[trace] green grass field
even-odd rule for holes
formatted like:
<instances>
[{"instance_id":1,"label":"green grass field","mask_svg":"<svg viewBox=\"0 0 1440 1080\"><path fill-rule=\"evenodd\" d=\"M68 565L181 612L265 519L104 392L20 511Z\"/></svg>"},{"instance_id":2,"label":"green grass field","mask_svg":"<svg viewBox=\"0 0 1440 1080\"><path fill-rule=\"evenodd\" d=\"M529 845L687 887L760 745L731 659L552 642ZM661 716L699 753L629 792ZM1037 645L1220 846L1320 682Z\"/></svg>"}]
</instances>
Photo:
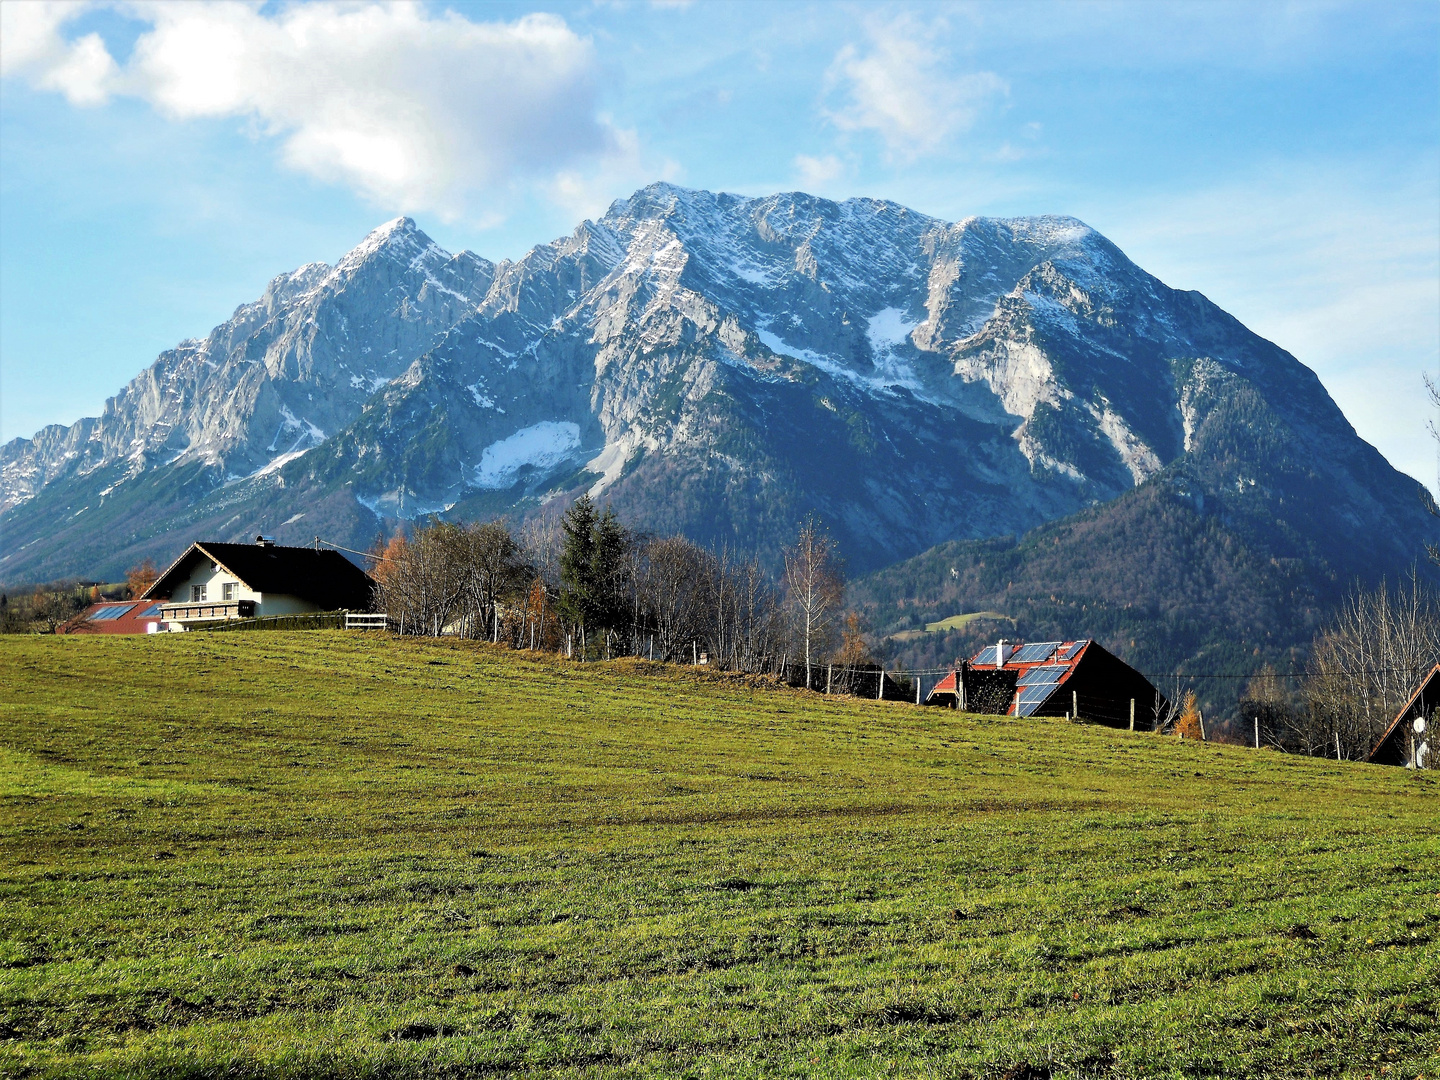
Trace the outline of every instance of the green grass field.
<instances>
[{"instance_id":1,"label":"green grass field","mask_svg":"<svg viewBox=\"0 0 1440 1080\"><path fill-rule=\"evenodd\" d=\"M821 1076L999 1077L1025 1062L1062 1077L1440 1076L1440 782L1402 770L1314 760L1041 720L990 719L900 704L834 699L635 663L581 665L476 646L321 632L0 639L0 1076Z\"/></svg>"},{"instance_id":2,"label":"green grass field","mask_svg":"<svg viewBox=\"0 0 1440 1080\"><path fill-rule=\"evenodd\" d=\"M950 630L962 629L976 621L985 620L1014 623L1015 620L997 612L985 611L966 614L954 615L939 621L926 622L924 630L907 630L888 635L887 640L905 642L920 640L929 634L939 633Z\"/></svg>"}]
</instances>

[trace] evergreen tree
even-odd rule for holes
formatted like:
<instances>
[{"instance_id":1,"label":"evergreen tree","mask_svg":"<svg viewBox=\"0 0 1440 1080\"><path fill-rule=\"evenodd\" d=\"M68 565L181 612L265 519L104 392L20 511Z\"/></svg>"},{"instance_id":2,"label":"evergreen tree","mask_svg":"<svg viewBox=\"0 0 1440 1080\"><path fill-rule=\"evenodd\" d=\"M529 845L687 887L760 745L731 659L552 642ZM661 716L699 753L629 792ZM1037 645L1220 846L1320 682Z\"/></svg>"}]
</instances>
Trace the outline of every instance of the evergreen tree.
<instances>
[{"instance_id":1,"label":"evergreen tree","mask_svg":"<svg viewBox=\"0 0 1440 1080\"><path fill-rule=\"evenodd\" d=\"M560 560L561 589L559 603L561 613L567 621L580 628L594 622L595 609L596 525L597 517L594 503L587 494L577 500L565 514L562 524L563 536Z\"/></svg>"},{"instance_id":2,"label":"evergreen tree","mask_svg":"<svg viewBox=\"0 0 1440 1080\"><path fill-rule=\"evenodd\" d=\"M609 630L618 630L625 625L628 613L628 564L629 534L620 522L612 507L608 506L594 523L593 566L595 607L592 616L597 626Z\"/></svg>"}]
</instances>

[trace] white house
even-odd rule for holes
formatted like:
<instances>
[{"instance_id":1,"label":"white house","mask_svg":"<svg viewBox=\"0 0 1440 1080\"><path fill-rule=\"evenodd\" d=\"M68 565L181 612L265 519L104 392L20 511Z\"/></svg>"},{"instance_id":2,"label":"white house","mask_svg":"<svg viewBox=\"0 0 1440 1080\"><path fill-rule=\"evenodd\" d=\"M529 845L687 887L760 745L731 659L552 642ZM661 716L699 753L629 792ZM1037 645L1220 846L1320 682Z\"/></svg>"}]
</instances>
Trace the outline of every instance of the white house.
<instances>
[{"instance_id":1,"label":"white house","mask_svg":"<svg viewBox=\"0 0 1440 1080\"><path fill-rule=\"evenodd\" d=\"M219 620L341 610L368 611L372 603L374 581L338 551L278 546L262 535L254 544L195 542L150 586L141 599L162 600L161 618L167 630L182 630L194 624Z\"/></svg>"}]
</instances>

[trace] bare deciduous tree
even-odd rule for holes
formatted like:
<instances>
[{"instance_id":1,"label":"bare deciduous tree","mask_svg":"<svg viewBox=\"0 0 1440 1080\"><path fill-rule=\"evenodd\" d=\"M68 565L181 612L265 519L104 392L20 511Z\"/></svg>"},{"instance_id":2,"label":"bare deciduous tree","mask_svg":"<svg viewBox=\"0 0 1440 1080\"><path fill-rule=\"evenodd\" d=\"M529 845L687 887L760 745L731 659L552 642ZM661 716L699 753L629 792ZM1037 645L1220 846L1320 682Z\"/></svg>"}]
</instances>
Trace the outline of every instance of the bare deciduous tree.
<instances>
[{"instance_id":1,"label":"bare deciduous tree","mask_svg":"<svg viewBox=\"0 0 1440 1080\"><path fill-rule=\"evenodd\" d=\"M645 545L638 570L637 592L649 626L655 637L656 657L669 660L685 645L704 637L712 572L710 554L683 537L675 536L652 540Z\"/></svg>"},{"instance_id":2,"label":"bare deciduous tree","mask_svg":"<svg viewBox=\"0 0 1440 1080\"><path fill-rule=\"evenodd\" d=\"M805 682L807 688L813 688L812 666L818 653L827 652L836 613L843 602L844 584L834 540L810 517L802 524L794 544L784 552L785 580L788 602L795 616L797 634L802 647L806 671Z\"/></svg>"},{"instance_id":3,"label":"bare deciduous tree","mask_svg":"<svg viewBox=\"0 0 1440 1080\"><path fill-rule=\"evenodd\" d=\"M1367 756L1376 740L1412 693L1421 678L1440 658L1440 606L1414 575L1407 584L1393 589L1384 582L1376 590L1355 590L1314 643L1302 692L1304 708L1296 715L1294 735L1302 751L1313 753L1316 746L1329 746L1338 738L1341 755L1352 760Z\"/></svg>"}]
</instances>

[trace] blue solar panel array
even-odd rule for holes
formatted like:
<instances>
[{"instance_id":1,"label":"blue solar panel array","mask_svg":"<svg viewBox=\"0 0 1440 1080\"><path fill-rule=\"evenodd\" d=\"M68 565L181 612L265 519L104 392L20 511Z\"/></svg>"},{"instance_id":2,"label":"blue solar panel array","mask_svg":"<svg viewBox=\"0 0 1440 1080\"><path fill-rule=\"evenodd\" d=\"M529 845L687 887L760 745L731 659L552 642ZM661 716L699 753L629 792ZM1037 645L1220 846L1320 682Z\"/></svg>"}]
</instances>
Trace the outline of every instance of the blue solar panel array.
<instances>
[{"instance_id":1,"label":"blue solar panel array","mask_svg":"<svg viewBox=\"0 0 1440 1080\"><path fill-rule=\"evenodd\" d=\"M1085 646L1089 644L1089 639L1076 642L1064 649L1059 658L1067 661L1073 659Z\"/></svg>"},{"instance_id":2,"label":"blue solar panel array","mask_svg":"<svg viewBox=\"0 0 1440 1080\"><path fill-rule=\"evenodd\" d=\"M1056 683L1043 683L1029 685L1021 688L1016 715L1021 716L1028 716L1034 713L1054 691Z\"/></svg>"},{"instance_id":3,"label":"blue solar panel array","mask_svg":"<svg viewBox=\"0 0 1440 1080\"><path fill-rule=\"evenodd\" d=\"M1010 660L1023 663L1034 663L1048 660L1060 646L1062 642L1043 642L1023 645L1019 650Z\"/></svg>"},{"instance_id":4,"label":"blue solar panel array","mask_svg":"<svg viewBox=\"0 0 1440 1080\"><path fill-rule=\"evenodd\" d=\"M157 617L161 614L163 603L155 603L137 616L138 619L145 619Z\"/></svg>"},{"instance_id":5,"label":"blue solar panel array","mask_svg":"<svg viewBox=\"0 0 1440 1080\"><path fill-rule=\"evenodd\" d=\"M133 608L136 605L130 604L103 608L90 617L90 621L112 621L122 616Z\"/></svg>"},{"instance_id":6,"label":"blue solar panel array","mask_svg":"<svg viewBox=\"0 0 1440 1080\"><path fill-rule=\"evenodd\" d=\"M1059 682L1070 669L1065 665L1041 665L1022 672L1019 678L1019 684L1023 686L1038 685L1052 685Z\"/></svg>"},{"instance_id":7,"label":"blue solar panel array","mask_svg":"<svg viewBox=\"0 0 1440 1080\"><path fill-rule=\"evenodd\" d=\"M987 665L994 666L997 658L997 646L990 646L980 652L973 662L977 666Z\"/></svg>"}]
</instances>

